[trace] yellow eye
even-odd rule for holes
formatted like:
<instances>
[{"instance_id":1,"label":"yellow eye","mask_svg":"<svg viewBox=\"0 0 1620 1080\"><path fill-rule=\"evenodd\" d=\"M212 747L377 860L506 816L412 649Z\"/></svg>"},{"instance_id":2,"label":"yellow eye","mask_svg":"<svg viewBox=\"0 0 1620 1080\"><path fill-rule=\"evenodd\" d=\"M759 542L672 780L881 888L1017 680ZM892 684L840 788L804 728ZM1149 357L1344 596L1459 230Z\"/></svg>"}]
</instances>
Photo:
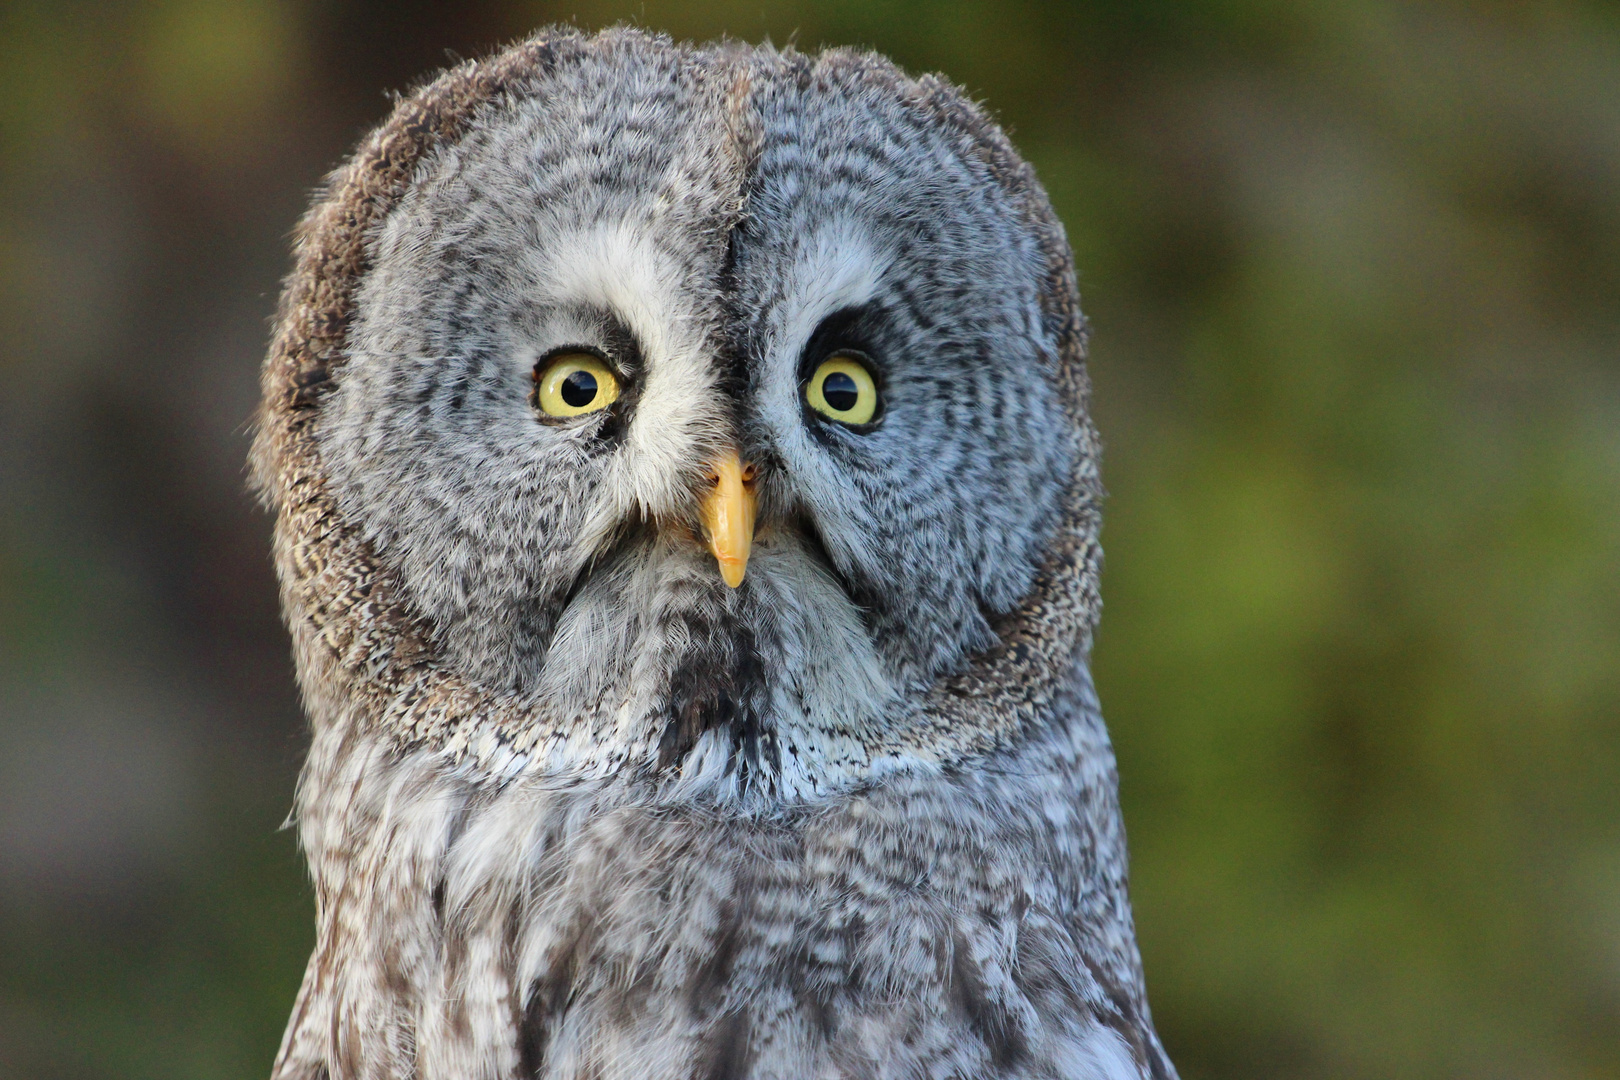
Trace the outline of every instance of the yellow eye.
<instances>
[{"instance_id":1,"label":"yellow eye","mask_svg":"<svg viewBox=\"0 0 1620 1080\"><path fill-rule=\"evenodd\" d=\"M556 356L536 373L536 402L541 411L552 417L572 417L601 410L617 399L621 390L617 377L597 356L583 352L568 352Z\"/></svg>"},{"instance_id":2,"label":"yellow eye","mask_svg":"<svg viewBox=\"0 0 1620 1080\"><path fill-rule=\"evenodd\" d=\"M869 369L856 358L848 354L836 354L819 364L805 388L806 401L812 409L829 418L850 425L862 425L871 422L877 411L879 401L876 383Z\"/></svg>"}]
</instances>

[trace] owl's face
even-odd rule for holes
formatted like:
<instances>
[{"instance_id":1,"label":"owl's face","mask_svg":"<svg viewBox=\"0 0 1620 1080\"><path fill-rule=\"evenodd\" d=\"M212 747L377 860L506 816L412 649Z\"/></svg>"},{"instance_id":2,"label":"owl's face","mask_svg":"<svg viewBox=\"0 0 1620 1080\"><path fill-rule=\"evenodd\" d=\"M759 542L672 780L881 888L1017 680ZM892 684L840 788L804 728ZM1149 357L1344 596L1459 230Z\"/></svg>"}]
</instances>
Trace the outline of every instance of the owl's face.
<instances>
[{"instance_id":1,"label":"owl's face","mask_svg":"<svg viewBox=\"0 0 1620 1080\"><path fill-rule=\"evenodd\" d=\"M1045 555L1076 453L1075 428L1056 386L1059 347L1040 300L1046 264L1036 237L968 135L852 63L627 45L581 57L532 88L485 104L463 136L429 156L371 241L337 389L324 403L317 438L340 510L358 526L432 635L441 665L567 729L581 759L688 778L761 779L782 792L825 790L871 768L868 736L911 708L919 691L996 641L990 624L1024 597Z\"/></svg>"}]
</instances>

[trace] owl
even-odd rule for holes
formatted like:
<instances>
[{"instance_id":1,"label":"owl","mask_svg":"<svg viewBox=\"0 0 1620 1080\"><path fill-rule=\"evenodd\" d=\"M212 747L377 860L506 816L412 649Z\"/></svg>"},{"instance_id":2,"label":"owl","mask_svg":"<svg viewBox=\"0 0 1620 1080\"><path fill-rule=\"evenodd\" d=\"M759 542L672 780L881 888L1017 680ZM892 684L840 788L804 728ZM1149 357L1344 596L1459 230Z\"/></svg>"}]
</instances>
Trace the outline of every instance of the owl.
<instances>
[{"instance_id":1,"label":"owl","mask_svg":"<svg viewBox=\"0 0 1620 1080\"><path fill-rule=\"evenodd\" d=\"M957 89L863 52L688 45L624 27L593 35L558 29L445 73L405 98L327 183L301 225L265 371L252 465L274 520L274 557L312 738L294 815L315 888L318 936L273 1073L276 1080L657 1080L1176 1076L1152 1027L1130 911L1114 761L1087 666L1098 600L1100 483L1072 255L1040 185L992 120Z\"/></svg>"}]
</instances>

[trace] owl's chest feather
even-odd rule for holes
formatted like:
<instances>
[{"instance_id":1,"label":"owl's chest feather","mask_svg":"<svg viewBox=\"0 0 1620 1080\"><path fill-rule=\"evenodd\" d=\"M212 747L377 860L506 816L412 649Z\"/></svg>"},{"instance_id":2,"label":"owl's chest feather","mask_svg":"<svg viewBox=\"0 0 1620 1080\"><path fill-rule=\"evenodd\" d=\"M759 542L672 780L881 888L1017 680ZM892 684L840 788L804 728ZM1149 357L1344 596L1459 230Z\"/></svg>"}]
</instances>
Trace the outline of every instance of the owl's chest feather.
<instances>
[{"instance_id":1,"label":"owl's chest feather","mask_svg":"<svg viewBox=\"0 0 1620 1080\"><path fill-rule=\"evenodd\" d=\"M943 779L868 793L783 821L650 803L616 787L587 790L518 782L493 791L455 780L429 755L398 756L361 738L316 747L311 763L351 782L307 786L300 817L320 900L320 940L277 1078L291 1080L324 1063L330 1079L415 1077L691 1077L857 1075L1136 1077L1151 1074L1156 1048L1141 1019L1133 949L1108 889L1089 889L1064 868L1108 860L1112 837L1097 832L1084 784L1061 790L1062 776L1035 777L988 800Z\"/></svg>"}]
</instances>

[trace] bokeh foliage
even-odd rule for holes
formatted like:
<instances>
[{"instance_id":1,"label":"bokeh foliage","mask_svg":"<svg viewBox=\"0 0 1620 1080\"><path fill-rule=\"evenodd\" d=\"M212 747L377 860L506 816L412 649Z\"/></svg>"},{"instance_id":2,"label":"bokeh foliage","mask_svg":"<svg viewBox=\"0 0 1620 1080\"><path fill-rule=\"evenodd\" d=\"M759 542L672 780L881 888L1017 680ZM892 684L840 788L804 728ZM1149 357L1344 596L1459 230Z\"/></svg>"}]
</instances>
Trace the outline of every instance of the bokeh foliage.
<instances>
[{"instance_id":1,"label":"bokeh foliage","mask_svg":"<svg viewBox=\"0 0 1620 1080\"><path fill-rule=\"evenodd\" d=\"M594 27L626 19L683 36L872 45L915 70L942 70L996 110L1045 180L1075 246L1093 337L1094 408L1108 445L1107 603L1094 668L1120 756L1139 927L1159 1028L1186 1077L1607 1077L1620 1075L1620 203L1620 14L1599 4L994 0L430 5L362 0L164 0L125 6L10 0L0 19L0 700L0 1075L26 1077L215 1077L264 1075L310 944L311 905L289 834L274 831L289 802L300 728L266 560L267 524L241 493L242 431L289 230L311 185L387 107L380 91L559 18Z\"/></svg>"}]
</instances>

